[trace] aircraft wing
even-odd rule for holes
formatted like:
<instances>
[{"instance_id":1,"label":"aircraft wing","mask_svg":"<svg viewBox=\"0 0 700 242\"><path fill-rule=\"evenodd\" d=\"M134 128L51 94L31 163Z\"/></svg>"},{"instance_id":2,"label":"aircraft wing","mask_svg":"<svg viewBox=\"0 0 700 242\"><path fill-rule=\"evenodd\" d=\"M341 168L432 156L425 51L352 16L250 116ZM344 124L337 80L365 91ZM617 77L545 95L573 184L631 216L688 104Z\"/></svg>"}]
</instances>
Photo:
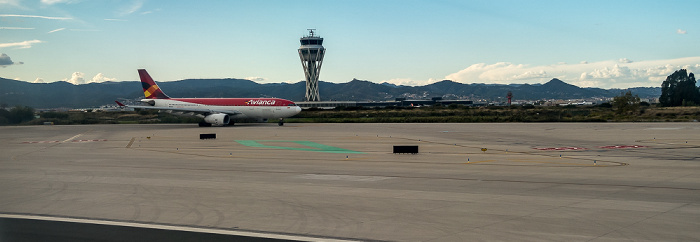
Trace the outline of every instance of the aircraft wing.
<instances>
[{"instance_id":1,"label":"aircraft wing","mask_svg":"<svg viewBox=\"0 0 700 242\"><path fill-rule=\"evenodd\" d=\"M139 106L125 105L118 101L114 101L121 107L124 107L144 109L168 110L175 112L194 113L206 115L216 113L222 113L227 114L232 116L237 115L242 113L234 110L220 110L204 108L178 108L166 107L144 106Z\"/></svg>"}]
</instances>

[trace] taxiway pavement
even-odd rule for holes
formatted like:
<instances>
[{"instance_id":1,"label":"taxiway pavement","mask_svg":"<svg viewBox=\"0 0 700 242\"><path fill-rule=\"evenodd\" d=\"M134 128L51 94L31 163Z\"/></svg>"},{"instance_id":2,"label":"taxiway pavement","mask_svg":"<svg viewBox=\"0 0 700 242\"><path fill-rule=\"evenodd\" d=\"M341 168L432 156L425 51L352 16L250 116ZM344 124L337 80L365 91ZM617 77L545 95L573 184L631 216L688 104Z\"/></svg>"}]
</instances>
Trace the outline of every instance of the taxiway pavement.
<instances>
[{"instance_id":1,"label":"taxiway pavement","mask_svg":"<svg viewBox=\"0 0 700 242\"><path fill-rule=\"evenodd\" d=\"M232 127L199 128L191 124L163 125L101 125L0 127L0 213L12 215L30 215L243 231L324 238L403 241L542 241L609 241L630 240L639 241L700 240L700 123L514 123L492 124L306 124L288 123L281 127L271 124L243 124ZM418 145L420 154L392 154L393 145ZM217 139L199 140L201 133L216 133Z\"/></svg>"}]
</instances>

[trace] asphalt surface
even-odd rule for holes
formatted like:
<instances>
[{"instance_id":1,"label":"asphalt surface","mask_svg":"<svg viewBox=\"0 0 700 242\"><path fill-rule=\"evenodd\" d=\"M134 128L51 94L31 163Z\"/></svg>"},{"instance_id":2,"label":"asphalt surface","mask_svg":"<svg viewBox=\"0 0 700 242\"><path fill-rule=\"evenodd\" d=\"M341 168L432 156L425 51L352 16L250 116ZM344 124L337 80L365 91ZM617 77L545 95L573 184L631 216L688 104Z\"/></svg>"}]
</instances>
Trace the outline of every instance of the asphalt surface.
<instances>
[{"instance_id":1,"label":"asphalt surface","mask_svg":"<svg viewBox=\"0 0 700 242\"><path fill-rule=\"evenodd\" d=\"M278 238L281 234L299 240L347 239L403 241L552 241L699 241L700 234L700 123L531 123L479 124L294 124L243 124L232 127L199 128L192 124L172 125L109 125L0 127L0 214L0 218L11 216L35 216L82 219L86 223L129 223L133 226L173 226L254 234L262 238ZM21 232L5 222L0 225L0 238L15 238ZM419 154L392 154L393 145L419 146ZM199 134L216 133L217 139L199 140ZM25 224L22 231L33 226Z\"/></svg>"}]
</instances>

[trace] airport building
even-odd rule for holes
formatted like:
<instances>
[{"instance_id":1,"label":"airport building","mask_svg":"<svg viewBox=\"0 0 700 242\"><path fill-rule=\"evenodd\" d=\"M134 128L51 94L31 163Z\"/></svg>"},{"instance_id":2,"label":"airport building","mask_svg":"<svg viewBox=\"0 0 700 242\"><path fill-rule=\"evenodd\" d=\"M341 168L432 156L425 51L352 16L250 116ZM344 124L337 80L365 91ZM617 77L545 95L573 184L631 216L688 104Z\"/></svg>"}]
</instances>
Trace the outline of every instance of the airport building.
<instances>
[{"instance_id":1,"label":"airport building","mask_svg":"<svg viewBox=\"0 0 700 242\"><path fill-rule=\"evenodd\" d=\"M414 107L457 104L466 105L472 105L474 101L460 100L442 100L442 98L434 98L430 100L408 100L404 98L398 98L394 101L373 102L351 101L321 101L319 91L319 76L325 53L325 49L322 45L324 39L315 34L315 29L309 29L309 35L300 38L300 47L298 51L303 69L305 74L306 88L305 98L304 102L295 102L303 109L315 108L326 109L332 109L338 107L366 107L364 108L395 106L400 107Z\"/></svg>"},{"instance_id":2,"label":"airport building","mask_svg":"<svg viewBox=\"0 0 700 242\"><path fill-rule=\"evenodd\" d=\"M309 102L320 101L320 97L318 85L319 76L325 53L325 49L322 45L324 39L315 35L314 31L315 29L309 29L309 35L301 38L300 41L301 45L298 51L303 69L305 74L306 84L306 88L305 101Z\"/></svg>"},{"instance_id":3,"label":"airport building","mask_svg":"<svg viewBox=\"0 0 700 242\"><path fill-rule=\"evenodd\" d=\"M465 100L444 100L441 98L437 97L429 100L423 100L399 98L393 101L367 102L369 101L326 101L304 102L297 102L295 103L303 109L315 108L324 109L333 109L339 107L353 107L372 108L379 107L377 108L392 107L419 107L439 105L445 106L453 104L469 106L474 105L473 101Z\"/></svg>"}]
</instances>

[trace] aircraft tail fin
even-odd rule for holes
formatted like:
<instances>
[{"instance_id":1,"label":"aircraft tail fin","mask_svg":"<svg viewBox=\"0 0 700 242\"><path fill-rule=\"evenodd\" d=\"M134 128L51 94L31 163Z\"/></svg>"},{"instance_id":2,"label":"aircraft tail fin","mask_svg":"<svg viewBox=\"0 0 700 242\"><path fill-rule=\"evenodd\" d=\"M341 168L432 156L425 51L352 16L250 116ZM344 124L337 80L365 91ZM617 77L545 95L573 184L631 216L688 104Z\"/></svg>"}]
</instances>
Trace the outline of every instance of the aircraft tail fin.
<instances>
[{"instance_id":1,"label":"aircraft tail fin","mask_svg":"<svg viewBox=\"0 0 700 242\"><path fill-rule=\"evenodd\" d=\"M158 86L145 69L138 69L138 71L146 99L169 99L170 97L165 94Z\"/></svg>"}]
</instances>

